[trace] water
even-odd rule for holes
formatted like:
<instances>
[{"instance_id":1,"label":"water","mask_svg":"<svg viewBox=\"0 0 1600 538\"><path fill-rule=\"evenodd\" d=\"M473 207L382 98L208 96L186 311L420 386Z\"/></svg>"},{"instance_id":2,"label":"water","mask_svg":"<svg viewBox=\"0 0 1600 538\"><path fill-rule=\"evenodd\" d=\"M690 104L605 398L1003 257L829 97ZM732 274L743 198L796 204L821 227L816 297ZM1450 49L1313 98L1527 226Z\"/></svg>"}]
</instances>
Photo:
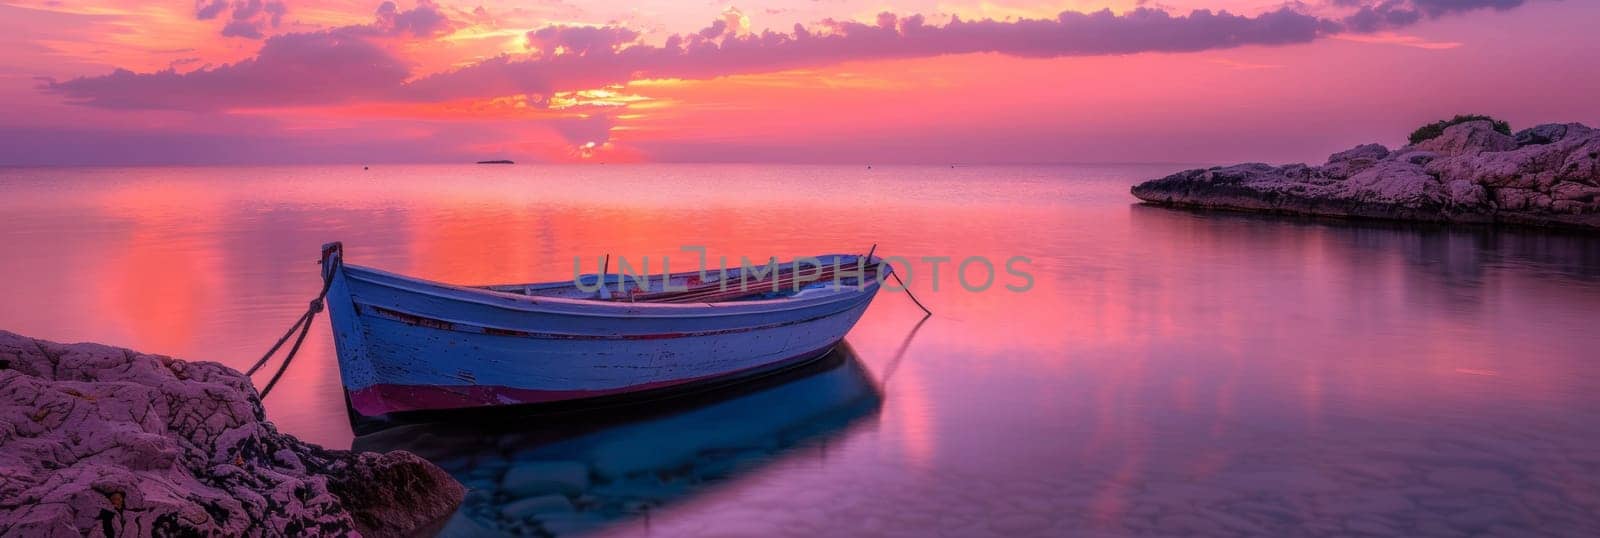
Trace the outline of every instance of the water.
<instances>
[{"instance_id":1,"label":"water","mask_svg":"<svg viewBox=\"0 0 1600 538\"><path fill-rule=\"evenodd\" d=\"M57 341L94 341L246 367L298 316L317 289L316 250L323 241L344 240L351 262L457 283L497 283L570 279L573 255L671 256L675 270L695 261L683 244L734 258L865 250L876 242L880 255L1031 258L1032 289L1018 294L1000 286L1019 283L1002 271L988 292L963 291L946 264L934 292L926 263L913 268L913 289L937 314L915 331L920 313L903 295L882 294L828 364L734 394L714 395L642 416L433 430L360 440L361 448L410 446L483 491L451 523L450 532L566 530L622 535L902 534L907 535L1437 534L1600 535L1600 336L1600 238L1573 234L1330 222L1176 211L1135 205L1126 190L1134 181L1174 171L1172 165L1027 167L520 166L0 169L0 328ZM285 431L330 447L352 446L325 320L320 320L301 355L267 403L269 417ZM576 464L590 468L591 482L567 494L577 508L518 505L534 519L515 524L501 512L517 500L504 483L509 468L541 469L558 475Z\"/></svg>"}]
</instances>

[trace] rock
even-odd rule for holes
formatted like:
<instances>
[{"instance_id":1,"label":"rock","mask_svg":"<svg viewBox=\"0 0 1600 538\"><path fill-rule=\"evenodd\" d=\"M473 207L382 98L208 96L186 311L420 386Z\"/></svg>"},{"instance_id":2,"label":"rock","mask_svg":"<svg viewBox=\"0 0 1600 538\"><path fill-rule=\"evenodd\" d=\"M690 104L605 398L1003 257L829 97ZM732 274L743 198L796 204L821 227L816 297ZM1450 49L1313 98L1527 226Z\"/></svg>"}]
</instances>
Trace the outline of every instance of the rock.
<instances>
[{"instance_id":1,"label":"rock","mask_svg":"<svg viewBox=\"0 0 1600 538\"><path fill-rule=\"evenodd\" d=\"M1295 164L1278 167L1256 163L1184 171L1132 187L1132 195L1153 204L1294 214L1461 223L1504 223L1600 230L1600 131L1577 123L1543 125L1522 131L1517 139L1495 131L1488 121L1452 125L1436 138L1391 151L1378 144L1363 145L1331 155L1324 166Z\"/></svg>"},{"instance_id":2,"label":"rock","mask_svg":"<svg viewBox=\"0 0 1600 538\"><path fill-rule=\"evenodd\" d=\"M571 502L566 496L558 494L552 494L523 499L509 503L501 507L501 514L509 519L518 520L533 518L543 514L572 512L574 508Z\"/></svg>"},{"instance_id":3,"label":"rock","mask_svg":"<svg viewBox=\"0 0 1600 538\"><path fill-rule=\"evenodd\" d=\"M1467 155L1435 159L1425 166L1427 172L1438 177L1448 177L1454 180L1464 180L1490 187L1532 188L1536 182L1533 174L1525 174L1521 171L1526 168L1528 155L1512 155L1507 152Z\"/></svg>"},{"instance_id":4,"label":"rock","mask_svg":"<svg viewBox=\"0 0 1600 538\"><path fill-rule=\"evenodd\" d=\"M1416 150L1405 153L1401 160L1408 163L1420 166L1425 166L1439 157L1436 152Z\"/></svg>"},{"instance_id":5,"label":"rock","mask_svg":"<svg viewBox=\"0 0 1600 538\"><path fill-rule=\"evenodd\" d=\"M1567 124L1545 124L1522 130L1514 134L1514 140L1519 147L1534 145L1547 144L1560 141L1567 135L1569 129L1576 131L1588 128L1581 124L1575 123Z\"/></svg>"},{"instance_id":6,"label":"rock","mask_svg":"<svg viewBox=\"0 0 1600 538\"><path fill-rule=\"evenodd\" d=\"M1467 180L1453 180L1446 187L1450 202L1456 205L1475 207L1484 205L1487 201L1487 190L1482 186Z\"/></svg>"},{"instance_id":7,"label":"rock","mask_svg":"<svg viewBox=\"0 0 1600 538\"><path fill-rule=\"evenodd\" d=\"M1373 143L1369 144L1359 145L1352 149L1333 154L1328 159L1329 164L1350 161L1358 159L1367 159L1373 161L1380 160L1388 156L1390 152L1387 147L1380 144Z\"/></svg>"},{"instance_id":8,"label":"rock","mask_svg":"<svg viewBox=\"0 0 1600 538\"><path fill-rule=\"evenodd\" d=\"M1535 193L1533 191L1525 189L1508 189L1498 189L1493 193L1495 202L1500 210L1515 212L1525 212L1531 207L1530 200Z\"/></svg>"},{"instance_id":9,"label":"rock","mask_svg":"<svg viewBox=\"0 0 1600 538\"><path fill-rule=\"evenodd\" d=\"M1291 165L1297 167L1292 170L1286 169L1281 172L1285 175L1291 177L1310 177L1316 175L1319 171L1322 176L1334 179L1343 179L1360 172L1372 166L1390 153L1387 148L1379 144L1365 144L1330 156L1326 165L1319 170L1303 165Z\"/></svg>"},{"instance_id":10,"label":"rock","mask_svg":"<svg viewBox=\"0 0 1600 538\"><path fill-rule=\"evenodd\" d=\"M332 534L384 536L420 533L452 514L465 490L437 467L408 452L364 453L324 449L279 432L266 418L258 395L247 377L218 363L185 361L94 344L63 345L0 331L0 470L0 529L16 535L327 535Z\"/></svg>"},{"instance_id":11,"label":"rock","mask_svg":"<svg viewBox=\"0 0 1600 538\"><path fill-rule=\"evenodd\" d=\"M1561 163L1555 173L1562 180L1584 183L1590 185L1600 185L1600 131L1594 131L1593 135L1578 139L1575 146ZM1565 139L1561 144L1566 145Z\"/></svg>"},{"instance_id":12,"label":"rock","mask_svg":"<svg viewBox=\"0 0 1600 538\"><path fill-rule=\"evenodd\" d=\"M1423 168L1410 163L1394 161L1383 161L1349 178L1345 186L1348 195L1364 203L1388 204L1415 208L1442 206L1447 200L1443 186L1438 179L1427 173Z\"/></svg>"},{"instance_id":13,"label":"rock","mask_svg":"<svg viewBox=\"0 0 1600 538\"><path fill-rule=\"evenodd\" d=\"M589 468L585 463L576 461L536 461L534 462L518 462L508 470L503 480L502 487L506 492L515 497L528 497L556 493L576 495L589 488Z\"/></svg>"},{"instance_id":14,"label":"rock","mask_svg":"<svg viewBox=\"0 0 1600 538\"><path fill-rule=\"evenodd\" d=\"M1440 136L1420 142L1414 147L1424 151L1430 151L1446 156L1506 151L1516 149L1517 145L1514 138L1494 130L1491 122L1484 120L1456 124L1446 128Z\"/></svg>"},{"instance_id":15,"label":"rock","mask_svg":"<svg viewBox=\"0 0 1600 538\"><path fill-rule=\"evenodd\" d=\"M607 519L597 514L577 512L575 513L553 514L544 514L539 517L540 527L554 536L575 536L589 534L608 523Z\"/></svg>"},{"instance_id":16,"label":"rock","mask_svg":"<svg viewBox=\"0 0 1600 538\"><path fill-rule=\"evenodd\" d=\"M1550 193L1553 197L1559 200L1568 200L1586 203L1593 202L1600 198L1600 187L1574 182L1562 182L1553 186Z\"/></svg>"}]
</instances>

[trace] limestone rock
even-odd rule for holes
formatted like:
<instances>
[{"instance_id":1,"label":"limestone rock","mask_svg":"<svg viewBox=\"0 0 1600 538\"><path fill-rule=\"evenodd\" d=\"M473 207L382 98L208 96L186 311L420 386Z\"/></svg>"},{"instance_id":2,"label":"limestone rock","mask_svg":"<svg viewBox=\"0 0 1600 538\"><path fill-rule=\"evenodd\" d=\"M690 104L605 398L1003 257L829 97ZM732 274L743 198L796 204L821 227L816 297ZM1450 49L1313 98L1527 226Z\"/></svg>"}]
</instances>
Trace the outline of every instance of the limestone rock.
<instances>
[{"instance_id":1,"label":"limestone rock","mask_svg":"<svg viewBox=\"0 0 1600 538\"><path fill-rule=\"evenodd\" d=\"M1483 206L1488 200L1487 191L1481 185L1465 180L1453 180L1446 187L1449 198L1452 203L1459 206Z\"/></svg>"},{"instance_id":2,"label":"limestone rock","mask_svg":"<svg viewBox=\"0 0 1600 538\"><path fill-rule=\"evenodd\" d=\"M1321 168L1321 175L1335 179L1344 179L1361 172L1372 166L1390 153L1387 148L1379 144L1365 144L1330 156L1326 165ZM1306 172L1312 172L1311 167L1306 167Z\"/></svg>"},{"instance_id":3,"label":"limestone rock","mask_svg":"<svg viewBox=\"0 0 1600 538\"><path fill-rule=\"evenodd\" d=\"M407 452L376 454L323 449L278 432L266 419L259 397L247 377L218 363L185 361L94 344L63 345L0 331L0 534L33 536L300 535L399 535L413 533L451 514L465 490L437 467Z\"/></svg>"},{"instance_id":4,"label":"limestone rock","mask_svg":"<svg viewBox=\"0 0 1600 538\"><path fill-rule=\"evenodd\" d=\"M1514 139L1519 147L1530 145L1547 144L1562 140L1570 130L1576 131L1587 130L1588 128L1579 123L1570 123L1566 124L1545 124L1522 130L1514 134Z\"/></svg>"},{"instance_id":5,"label":"limestone rock","mask_svg":"<svg viewBox=\"0 0 1600 538\"><path fill-rule=\"evenodd\" d=\"M1365 203L1395 204L1410 207L1424 207L1441 205L1446 202L1443 186L1438 179L1427 173L1423 168L1407 162L1383 161L1349 178L1345 190L1345 195Z\"/></svg>"},{"instance_id":6,"label":"limestone rock","mask_svg":"<svg viewBox=\"0 0 1600 538\"><path fill-rule=\"evenodd\" d=\"M1367 159L1373 161L1381 160L1389 155L1390 151L1386 147L1380 144L1373 143L1369 144L1359 145L1349 150L1333 154L1328 159L1328 164L1343 162L1359 159Z\"/></svg>"},{"instance_id":7,"label":"limestone rock","mask_svg":"<svg viewBox=\"0 0 1600 538\"><path fill-rule=\"evenodd\" d=\"M1443 222L1510 223L1600 230L1600 131L1577 123L1542 125L1519 132L1516 138L1494 131L1489 121L1477 121L1450 126L1437 138L1391 151L1374 143L1333 154L1323 166L1295 164L1278 167L1256 163L1184 171L1164 178L1147 181L1132 188L1134 196L1155 204L1298 214Z\"/></svg>"},{"instance_id":8,"label":"limestone rock","mask_svg":"<svg viewBox=\"0 0 1600 538\"><path fill-rule=\"evenodd\" d=\"M1479 153L1487 151L1495 152L1516 149L1517 145L1514 138L1494 130L1491 122L1484 120L1456 124L1446 128L1440 136L1420 142L1415 147L1425 151L1429 151L1448 156Z\"/></svg>"},{"instance_id":9,"label":"limestone rock","mask_svg":"<svg viewBox=\"0 0 1600 538\"><path fill-rule=\"evenodd\" d=\"M1426 166L1440 156L1438 154L1430 151L1414 150L1403 154L1397 159L1408 163L1420 166Z\"/></svg>"}]
</instances>

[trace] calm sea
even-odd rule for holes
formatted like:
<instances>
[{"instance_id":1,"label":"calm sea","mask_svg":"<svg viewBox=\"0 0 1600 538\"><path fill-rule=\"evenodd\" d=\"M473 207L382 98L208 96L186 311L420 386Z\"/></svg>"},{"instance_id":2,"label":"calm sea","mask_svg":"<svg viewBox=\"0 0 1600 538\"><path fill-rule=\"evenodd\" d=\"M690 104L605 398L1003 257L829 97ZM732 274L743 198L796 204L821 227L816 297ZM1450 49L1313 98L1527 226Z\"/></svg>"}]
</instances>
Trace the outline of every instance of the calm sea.
<instances>
[{"instance_id":1,"label":"calm sea","mask_svg":"<svg viewBox=\"0 0 1600 538\"><path fill-rule=\"evenodd\" d=\"M0 169L0 329L60 341L94 341L243 368L262 353L316 294L318 245L341 239L350 262L454 283L481 284L570 279L574 257L625 256L690 270L698 257L679 248L700 245L715 259L867 251L910 257L949 256L936 281L919 260L911 287L936 313L925 323L905 295L882 293L837 354L813 368L759 385L628 416L414 429L354 439L346 418L325 316L266 406L279 428L326 447L410 448L438 462L475 490L447 531L454 534L599 532L627 535L1346 535L1600 535L1600 236L1316 221L1169 210L1135 205L1127 187L1180 166L1011 166L508 166L238 167ZM1033 288L1015 293L1003 266L986 292L963 290L952 264L977 255L997 263L1023 255ZM970 264L968 282L982 284L983 264Z\"/></svg>"}]
</instances>

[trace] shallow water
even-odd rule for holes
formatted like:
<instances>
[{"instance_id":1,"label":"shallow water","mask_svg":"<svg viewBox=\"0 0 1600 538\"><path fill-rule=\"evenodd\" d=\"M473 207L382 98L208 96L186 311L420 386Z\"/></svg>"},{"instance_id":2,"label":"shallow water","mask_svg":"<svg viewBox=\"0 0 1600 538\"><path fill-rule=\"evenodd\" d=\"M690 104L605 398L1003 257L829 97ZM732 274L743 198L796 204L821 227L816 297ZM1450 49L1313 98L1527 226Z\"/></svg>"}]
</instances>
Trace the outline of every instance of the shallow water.
<instances>
[{"instance_id":1,"label":"shallow water","mask_svg":"<svg viewBox=\"0 0 1600 538\"><path fill-rule=\"evenodd\" d=\"M875 243L886 256L1028 257L1033 289L1018 294L1002 268L989 291L967 292L945 264L935 292L926 262L912 267L912 288L937 314L911 335L921 314L903 295L881 294L830 367L762 389L689 402L658 415L555 425L533 419L492 433L469 429L361 441L362 447L413 445L482 491L452 523L451 531L595 531L608 534L1174 535L1179 534L1600 535L1600 335L1600 238L1568 234L1316 221L1177 211L1134 205L1127 186L1177 169L1171 165L1018 167L604 166L454 166L0 169L0 329L61 341L94 341L246 367L294 320L317 290L317 247L341 239L351 262L462 284L569 279L574 256L672 257L674 271L692 268L691 244L731 259L863 251ZM269 417L284 430L333 448L351 446L325 317L267 404ZM502 509L520 500L507 484L508 469L530 465L556 473L577 461L592 478L558 507L519 505L531 519L517 522Z\"/></svg>"}]
</instances>

